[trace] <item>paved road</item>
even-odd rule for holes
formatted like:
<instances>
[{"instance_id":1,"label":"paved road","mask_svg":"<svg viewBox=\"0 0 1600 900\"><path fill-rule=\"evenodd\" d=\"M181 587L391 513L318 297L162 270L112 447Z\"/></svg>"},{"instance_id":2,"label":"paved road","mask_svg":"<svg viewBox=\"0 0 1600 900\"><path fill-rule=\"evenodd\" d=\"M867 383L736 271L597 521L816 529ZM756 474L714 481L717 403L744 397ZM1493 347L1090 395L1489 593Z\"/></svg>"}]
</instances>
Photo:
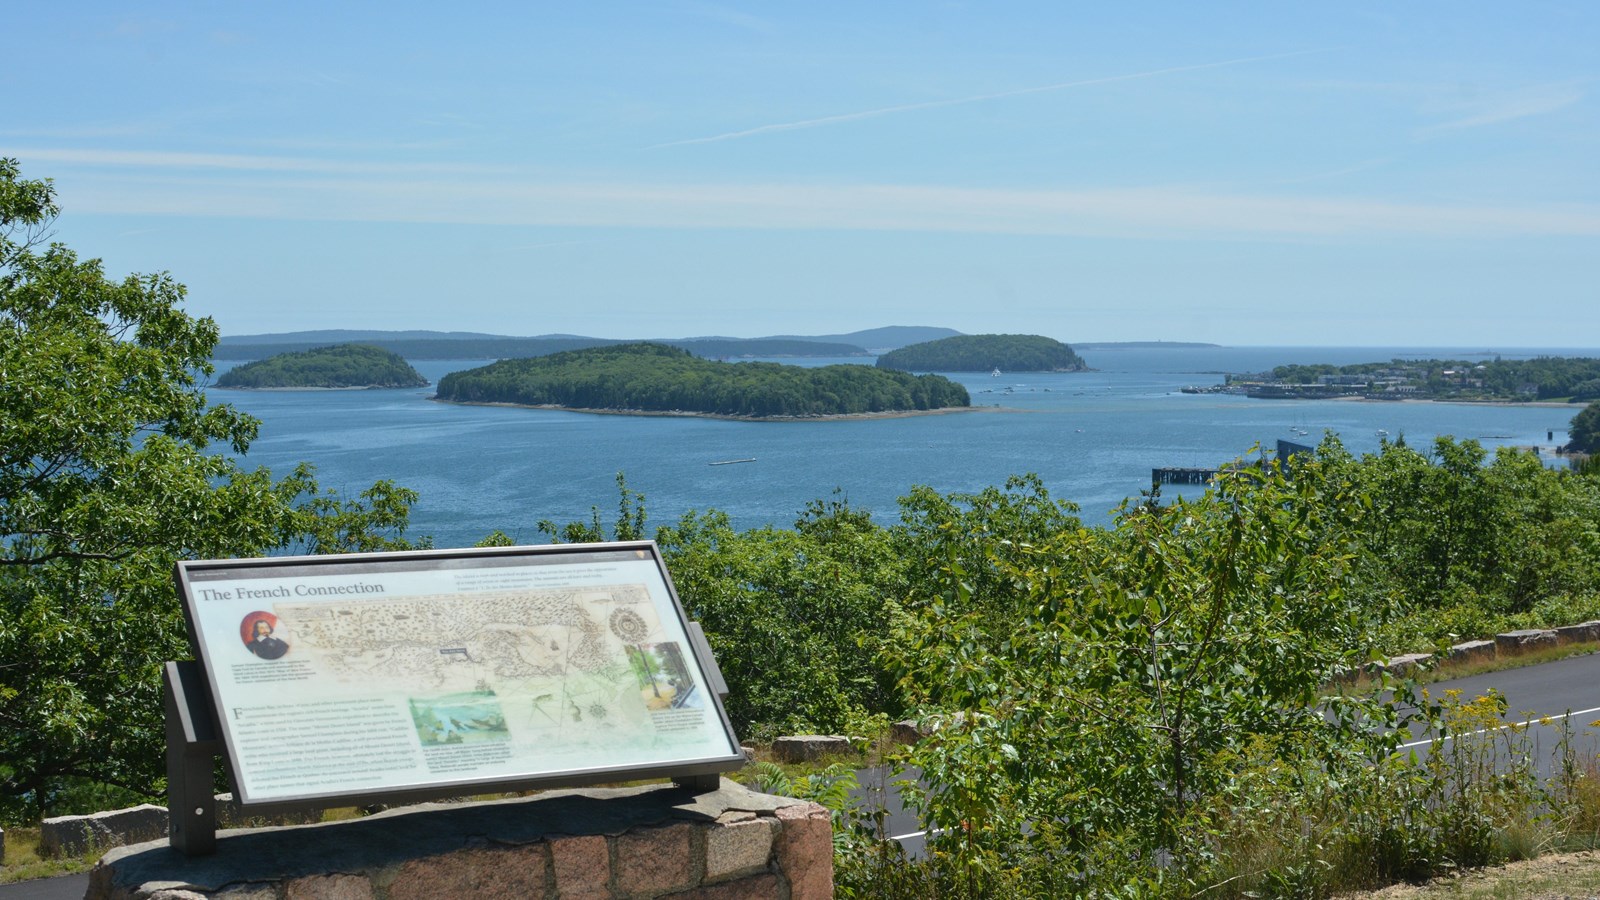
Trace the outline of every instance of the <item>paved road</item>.
<instances>
[{"instance_id":1,"label":"paved road","mask_svg":"<svg viewBox=\"0 0 1600 900\"><path fill-rule=\"evenodd\" d=\"M82 900L88 887L88 874L80 874L0 885L0 897L4 900Z\"/></svg>"},{"instance_id":2,"label":"paved road","mask_svg":"<svg viewBox=\"0 0 1600 900\"><path fill-rule=\"evenodd\" d=\"M887 767L879 766L857 771L858 789L851 793L863 810L884 809L882 834L899 840L910 856L919 857L924 850L926 838L919 820L913 812L904 807L900 790L893 782L909 779L920 781L920 772L914 769L898 774L889 773Z\"/></svg>"},{"instance_id":3,"label":"paved road","mask_svg":"<svg viewBox=\"0 0 1600 900\"><path fill-rule=\"evenodd\" d=\"M1553 715L1582 711L1592 716L1582 721L1584 725L1600 716L1600 654L1593 654L1541 665L1508 670L1438 683L1429 688L1434 695L1445 689L1460 689L1467 698L1485 693L1491 688L1497 689L1506 696L1512 714Z\"/></svg>"},{"instance_id":4,"label":"paved road","mask_svg":"<svg viewBox=\"0 0 1600 900\"><path fill-rule=\"evenodd\" d=\"M1559 721L1569 716L1576 733L1589 732L1583 745L1591 759L1600 746L1600 738L1587 725L1600 719L1600 653L1547 664L1442 682L1429 687L1436 696L1447 689L1460 689L1467 700L1495 688L1507 698L1509 714L1516 720L1551 716L1551 726L1542 726L1535 722L1529 732L1548 762L1548 754L1558 738ZM922 853L926 838L915 816L904 808L897 791L881 769L867 769L857 773L861 787L857 793L866 803L879 804L886 810L885 827L888 834L900 840L912 856ZM86 891L88 876L81 874L0 886L0 900L80 900ZM1416 749L1426 752L1427 741L1418 741Z\"/></svg>"},{"instance_id":5,"label":"paved road","mask_svg":"<svg viewBox=\"0 0 1600 900\"><path fill-rule=\"evenodd\" d=\"M1529 720L1528 734L1544 775L1550 774L1552 754L1557 747L1563 725L1571 729L1579 759L1594 760L1600 749L1600 729L1590 728L1590 723L1600 720L1600 653L1547 664L1440 682L1428 687L1436 698L1445 690L1460 690L1463 701L1487 693L1492 687L1506 698L1507 720L1518 724ZM1423 753L1432 750L1432 742L1415 733L1415 740L1407 745ZM1548 718L1549 725L1540 724L1541 717Z\"/></svg>"}]
</instances>

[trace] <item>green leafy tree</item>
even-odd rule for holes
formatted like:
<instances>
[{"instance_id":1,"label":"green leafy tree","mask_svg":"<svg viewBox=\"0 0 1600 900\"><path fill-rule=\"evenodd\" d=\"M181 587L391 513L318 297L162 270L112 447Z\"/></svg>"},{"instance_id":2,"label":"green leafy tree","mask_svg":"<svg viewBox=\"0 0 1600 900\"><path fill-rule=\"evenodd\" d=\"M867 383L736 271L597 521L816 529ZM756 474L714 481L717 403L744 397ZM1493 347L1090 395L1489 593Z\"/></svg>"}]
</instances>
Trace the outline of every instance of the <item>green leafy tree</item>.
<instances>
[{"instance_id":1,"label":"green leafy tree","mask_svg":"<svg viewBox=\"0 0 1600 900\"><path fill-rule=\"evenodd\" d=\"M904 591L904 563L887 531L874 525L866 512L841 502L818 502L811 504L792 529L763 528L739 533L722 513L689 514L657 535L688 614L702 624L731 689L727 707L735 726L745 738L760 740L795 731L847 732L855 722L874 714L895 715L903 709L892 679L877 660Z\"/></svg>"},{"instance_id":2,"label":"green leafy tree","mask_svg":"<svg viewBox=\"0 0 1600 900\"><path fill-rule=\"evenodd\" d=\"M935 604L948 616L977 611L985 622L1006 623L1025 613L1029 600L1011 576L1010 565L1040 544L1081 529L1075 504L1051 498L1040 477L1031 474L1010 477L1003 487L988 487L978 492L943 495L925 486L917 486L900 501L901 523L894 531L899 554L908 562L914 604Z\"/></svg>"},{"instance_id":3,"label":"green leafy tree","mask_svg":"<svg viewBox=\"0 0 1600 900\"><path fill-rule=\"evenodd\" d=\"M1128 506L1111 530L1068 530L992 556L993 576L1027 599L1011 622L932 605L905 620L888 653L914 700L943 713L944 728L909 755L933 788L921 797L936 852L965 866L972 895L986 895L1009 872L1023 871L1083 893L1161 874L1153 859L1170 852L1175 864L1166 875L1180 878L1202 864L1212 826L1208 818L1231 786L1242 759L1267 760L1287 772L1344 771L1382 751L1384 707L1319 692L1337 669L1367 660L1368 615L1348 592L1352 538L1362 524L1361 506L1307 464L1291 480L1250 467L1222 475L1219 488L1194 501ZM1101 868L1107 846L1115 846L1120 868Z\"/></svg>"},{"instance_id":4,"label":"green leafy tree","mask_svg":"<svg viewBox=\"0 0 1600 900\"><path fill-rule=\"evenodd\" d=\"M67 246L44 242L57 211L50 182L23 179L14 160L0 160L0 814L37 816L72 807L75 792L151 797L163 788L161 663L191 655L170 574L176 559L258 555L286 549L313 552L400 547L413 493L384 482L352 500L319 492L309 466L277 481L265 470L244 471L229 453L244 454L259 423L229 407L208 405L201 383L219 334L212 320L191 318L179 308L185 289L166 273L107 279L98 260L81 260Z\"/></svg>"},{"instance_id":5,"label":"green leafy tree","mask_svg":"<svg viewBox=\"0 0 1600 900\"><path fill-rule=\"evenodd\" d=\"M1536 615L1540 606L1574 601L1581 607L1600 587L1600 500L1593 484L1545 467L1535 454L1501 447L1491 460L1478 442L1439 437L1427 455L1401 444L1385 444L1377 453L1354 457L1332 436L1317 451L1328 477L1346 486L1367 505L1366 527L1357 538L1355 592L1367 606L1407 616L1396 622L1397 639L1414 642L1391 650L1414 649L1418 637L1486 633L1499 627L1494 617ZM1573 607L1572 614L1587 617L1589 611Z\"/></svg>"},{"instance_id":6,"label":"green leafy tree","mask_svg":"<svg viewBox=\"0 0 1600 900\"><path fill-rule=\"evenodd\" d=\"M1588 453L1600 453L1600 400L1590 404L1573 418L1569 427L1570 442L1571 449Z\"/></svg>"}]
</instances>

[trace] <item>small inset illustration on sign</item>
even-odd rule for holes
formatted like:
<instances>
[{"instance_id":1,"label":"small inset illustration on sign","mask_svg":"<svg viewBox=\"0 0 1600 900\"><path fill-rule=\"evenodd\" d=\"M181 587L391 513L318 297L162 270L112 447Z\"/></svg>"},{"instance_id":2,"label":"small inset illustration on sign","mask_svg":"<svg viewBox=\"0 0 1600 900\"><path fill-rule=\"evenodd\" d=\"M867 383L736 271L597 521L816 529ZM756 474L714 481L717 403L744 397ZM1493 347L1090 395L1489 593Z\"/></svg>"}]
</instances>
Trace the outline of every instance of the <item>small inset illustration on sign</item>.
<instances>
[{"instance_id":1,"label":"small inset illustration on sign","mask_svg":"<svg viewBox=\"0 0 1600 900\"><path fill-rule=\"evenodd\" d=\"M704 696L694 679L677 642L661 642L627 646L630 662L641 687L640 693L648 709L653 712L670 709L696 709L704 707Z\"/></svg>"},{"instance_id":2,"label":"small inset illustration on sign","mask_svg":"<svg viewBox=\"0 0 1600 900\"><path fill-rule=\"evenodd\" d=\"M649 635L649 628L643 618L633 611L625 608L613 611L609 619L610 627L613 633L625 644L638 644L644 641Z\"/></svg>"},{"instance_id":3,"label":"small inset illustration on sign","mask_svg":"<svg viewBox=\"0 0 1600 900\"><path fill-rule=\"evenodd\" d=\"M240 636L246 648L257 657L267 660L274 660L283 657L289 650L289 644L275 635L278 624L277 616L267 611L252 611L243 618L240 625Z\"/></svg>"},{"instance_id":4,"label":"small inset illustration on sign","mask_svg":"<svg viewBox=\"0 0 1600 900\"><path fill-rule=\"evenodd\" d=\"M427 698L412 698L409 702L412 718L420 740L424 746L506 741L510 737L500 703L493 690L478 690Z\"/></svg>"}]
</instances>

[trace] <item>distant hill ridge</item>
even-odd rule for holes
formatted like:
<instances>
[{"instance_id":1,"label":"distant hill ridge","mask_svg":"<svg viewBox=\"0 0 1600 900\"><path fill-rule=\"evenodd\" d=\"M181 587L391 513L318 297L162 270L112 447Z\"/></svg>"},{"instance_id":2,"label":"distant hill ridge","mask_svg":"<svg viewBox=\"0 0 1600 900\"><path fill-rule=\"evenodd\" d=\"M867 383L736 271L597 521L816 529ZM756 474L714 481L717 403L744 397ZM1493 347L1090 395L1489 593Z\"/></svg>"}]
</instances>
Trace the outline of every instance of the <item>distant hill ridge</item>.
<instances>
[{"instance_id":1,"label":"distant hill ridge","mask_svg":"<svg viewBox=\"0 0 1600 900\"><path fill-rule=\"evenodd\" d=\"M396 353L408 359L490 359L531 357L572 350L624 344L634 341L563 334L552 334L524 337L467 332L350 330L335 329L222 337L213 355L217 360L246 360L346 343L361 342ZM756 338L740 338L720 336L656 339L651 342L678 347L705 358L738 357L836 357L869 356L873 352L961 333L951 329L922 326L889 326L844 334L812 336L787 335Z\"/></svg>"},{"instance_id":2,"label":"distant hill ridge","mask_svg":"<svg viewBox=\"0 0 1600 900\"><path fill-rule=\"evenodd\" d=\"M616 343L629 342L562 333L522 336L458 331L325 329L290 332L224 336L220 344L319 343L367 342L378 340L589 340ZM694 341L791 340L853 344L874 349L896 347L962 334L954 329L930 326L886 326L847 333L816 335L778 335L750 338L716 335L692 336L665 340Z\"/></svg>"},{"instance_id":3,"label":"distant hill ridge","mask_svg":"<svg viewBox=\"0 0 1600 900\"><path fill-rule=\"evenodd\" d=\"M1088 349L1092 350L1149 349L1186 349L1219 348L1223 346L1216 343L1172 341L1157 341L1092 342L1074 342L1073 347L1078 350Z\"/></svg>"},{"instance_id":4,"label":"distant hill ridge","mask_svg":"<svg viewBox=\"0 0 1600 900\"><path fill-rule=\"evenodd\" d=\"M226 336L221 339L213 355L216 360L254 360L288 352L355 342L366 343L414 360L441 359L495 359L540 356L563 351L631 343L634 339L612 339L560 333L531 336L516 336L456 331L327 329L305 331ZM930 326L888 326L846 333L817 335L778 335L756 338L710 336L658 339L652 341L678 347L705 358L738 357L844 357L880 354L908 346L964 335L955 329ZM1075 346L1086 349L1147 349L1218 346L1185 342L1140 341L1079 343Z\"/></svg>"},{"instance_id":5,"label":"distant hill ridge","mask_svg":"<svg viewBox=\"0 0 1600 900\"><path fill-rule=\"evenodd\" d=\"M376 340L457 340L502 339L510 336L472 332L446 332L426 330L379 330L325 329L291 332L225 336L220 339L220 344L268 344L301 343L335 344L353 342L368 342ZM542 338L579 338L575 335L543 335Z\"/></svg>"}]
</instances>

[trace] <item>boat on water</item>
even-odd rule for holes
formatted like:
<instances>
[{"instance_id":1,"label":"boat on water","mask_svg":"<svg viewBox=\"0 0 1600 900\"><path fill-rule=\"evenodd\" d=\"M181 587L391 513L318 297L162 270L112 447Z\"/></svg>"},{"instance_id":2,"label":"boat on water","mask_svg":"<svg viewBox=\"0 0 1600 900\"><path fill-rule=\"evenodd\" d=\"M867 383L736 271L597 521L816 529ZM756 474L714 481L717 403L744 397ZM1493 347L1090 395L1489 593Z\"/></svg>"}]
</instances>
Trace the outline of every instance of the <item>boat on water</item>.
<instances>
[{"instance_id":1,"label":"boat on water","mask_svg":"<svg viewBox=\"0 0 1600 900\"><path fill-rule=\"evenodd\" d=\"M1002 374L1001 370L999 370L997 366L991 372L991 377L1000 377Z\"/></svg>"},{"instance_id":2,"label":"boat on water","mask_svg":"<svg viewBox=\"0 0 1600 900\"><path fill-rule=\"evenodd\" d=\"M751 463L756 461L756 458L753 457L749 458L742 458L708 462L708 465L717 466L745 463Z\"/></svg>"}]
</instances>

